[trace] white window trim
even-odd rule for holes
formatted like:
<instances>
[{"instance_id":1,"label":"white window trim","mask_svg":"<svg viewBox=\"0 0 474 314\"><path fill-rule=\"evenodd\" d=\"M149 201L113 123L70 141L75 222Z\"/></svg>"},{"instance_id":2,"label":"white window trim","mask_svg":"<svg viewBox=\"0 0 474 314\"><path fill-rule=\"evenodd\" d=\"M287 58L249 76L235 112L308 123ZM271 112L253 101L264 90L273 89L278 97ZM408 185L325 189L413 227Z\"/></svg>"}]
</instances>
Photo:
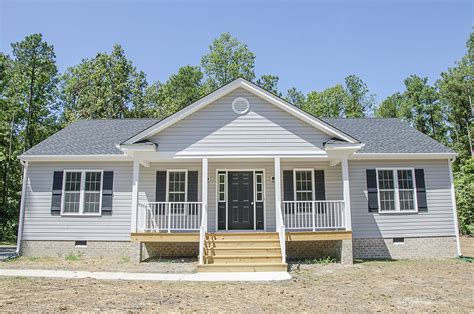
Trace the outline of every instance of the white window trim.
<instances>
[{"instance_id":1,"label":"white window trim","mask_svg":"<svg viewBox=\"0 0 474 314\"><path fill-rule=\"evenodd\" d=\"M64 169L63 172L62 193L61 198L61 216L102 216L102 209L103 181L103 169ZM99 203L99 213L84 213L85 188L86 174L88 172L100 172L101 174L100 198ZM65 192L66 174L70 172L80 172L81 174L80 198L79 205L79 213L64 213Z\"/></svg>"},{"instance_id":2,"label":"white window trim","mask_svg":"<svg viewBox=\"0 0 474 314\"><path fill-rule=\"evenodd\" d=\"M293 183L294 201L297 201L297 193L296 176L296 172L301 171L309 171L311 172L312 188L312 199L307 201L314 201L315 199L315 187L314 168L294 168L293 171Z\"/></svg>"},{"instance_id":3,"label":"white window trim","mask_svg":"<svg viewBox=\"0 0 474 314\"><path fill-rule=\"evenodd\" d=\"M226 202L227 205L227 172L223 172L219 173L218 171L217 176L218 180L217 181L217 202ZM223 176L224 178L224 193L223 191L224 196L224 200L220 200L221 190L220 192L220 187L221 183L220 182L220 177Z\"/></svg>"},{"instance_id":4,"label":"white window trim","mask_svg":"<svg viewBox=\"0 0 474 314\"><path fill-rule=\"evenodd\" d=\"M417 194L416 184L415 169L412 167L386 167L382 168L376 168L377 193L378 201L378 214L397 214L414 213L418 213L418 209ZM380 194L379 181L379 171L393 171L394 187L395 209L394 211L387 210L381 210ZM398 181L398 170L409 170L412 172L413 184L413 192L414 210L400 210L400 199Z\"/></svg>"},{"instance_id":5,"label":"white window trim","mask_svg":"<svg viewBox=\"0 0 474 314\"><path fill-rule=\"evenodd\" d=\"M184 203L187 203L188 193L188 169L167 169L166 174L166 202L168 203L172 203L172 202L169 201L169 180L170 176L169 173L172 172L184 172L185 174L185 189L184 193L185 195L185 199ZM186 209L184 209L182 213L178 212L172 213L172 216L186 216ZM178 204L179 203L181 202L177 202ZM171 209L170 212L171 214Z\"/></svg>"}]
</instances>

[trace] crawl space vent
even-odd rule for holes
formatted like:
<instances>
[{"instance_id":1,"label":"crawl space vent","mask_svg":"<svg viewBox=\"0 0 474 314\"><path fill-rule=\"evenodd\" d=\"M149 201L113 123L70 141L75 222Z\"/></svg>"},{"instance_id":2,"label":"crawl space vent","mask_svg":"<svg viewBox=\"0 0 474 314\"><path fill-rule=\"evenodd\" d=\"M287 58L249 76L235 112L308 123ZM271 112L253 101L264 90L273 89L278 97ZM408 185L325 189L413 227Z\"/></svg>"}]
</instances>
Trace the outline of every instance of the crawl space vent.
<instances>
[{"instance_id":1,"label":"crawl space vent","mask_svg":"<svg viewBox=\"0 0 474 314\"><path fill-rule=\"evenodd\" d=\"M232 108L235 113L240 114L244 114L248 112L249 110L249 103L247 99L242 97L237 97L232 103Z\"/></svg>"}]
</instances>

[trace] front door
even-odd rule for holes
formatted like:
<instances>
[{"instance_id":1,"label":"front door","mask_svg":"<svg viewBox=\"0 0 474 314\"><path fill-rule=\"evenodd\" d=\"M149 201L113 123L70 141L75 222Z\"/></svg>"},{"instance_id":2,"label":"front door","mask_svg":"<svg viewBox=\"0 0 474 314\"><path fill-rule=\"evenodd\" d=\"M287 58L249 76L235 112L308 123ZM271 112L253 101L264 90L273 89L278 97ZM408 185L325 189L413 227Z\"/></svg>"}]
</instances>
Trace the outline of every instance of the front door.
<instances>
[{"instance_id":1,"label":"front door","mask_svg":"<svg viewBox=\"0 0 474 314\"><path fill-rule=\"evenodd\" d=\"M228 230L241 230L254 229L254 220L253 177L253 171L230 171L228 174Z\"/></svg>"}]
</instances>

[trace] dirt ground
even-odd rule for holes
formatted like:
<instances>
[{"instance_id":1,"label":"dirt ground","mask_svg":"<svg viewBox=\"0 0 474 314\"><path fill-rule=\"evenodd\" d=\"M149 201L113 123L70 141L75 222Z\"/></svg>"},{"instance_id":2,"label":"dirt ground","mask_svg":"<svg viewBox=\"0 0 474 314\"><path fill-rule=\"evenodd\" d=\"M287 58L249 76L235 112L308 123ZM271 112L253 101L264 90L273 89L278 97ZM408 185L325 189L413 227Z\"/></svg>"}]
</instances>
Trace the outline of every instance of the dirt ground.
<instances>
[{"instance_id":1,"label":"dirt ground","mask_svg":"<svg viewBox=\"0 0 474 314\"><path fill-rule=\"evenodd\" d=\"M0 312L11 311L17 312L36 311L54 312L59 311L81 312L86 311L119 311L142 312L156 311L175 312L185 311L212 312L226 311L239 312L285 311L298 312L304 311L337 312L374 312L378 311L403 312L474 312L474 263L470 263L465 259L380 262L365 262L346 267L339 264L319 265L294 265L291 272L293 279L288 281L267 283L206 283L107 281L82 279L0 278ZM474 237L462 241L464 254L474 256Z\"/></svg>"}]
</instances>

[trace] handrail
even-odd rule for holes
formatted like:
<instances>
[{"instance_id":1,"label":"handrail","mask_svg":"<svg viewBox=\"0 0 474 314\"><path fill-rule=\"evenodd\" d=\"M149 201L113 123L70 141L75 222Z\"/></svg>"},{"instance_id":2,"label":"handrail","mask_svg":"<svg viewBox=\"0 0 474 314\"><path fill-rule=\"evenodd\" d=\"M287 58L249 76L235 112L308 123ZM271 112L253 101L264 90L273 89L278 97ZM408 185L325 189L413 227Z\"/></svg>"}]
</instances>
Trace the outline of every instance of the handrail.
<instances>
[{"instance_id":1,"label":"handrail","mask_svg":"<svg viewBox=\"0 0 474 314\"><path fill-rule=\"evenodd\" d=\"M280 245L281 249L282 263L286 263L286 230L283 218L280 204L277 203L276 227L279 234Z\"/></svg>"},{"instance_id":2,"label":"handrail","mask_svg":"<svg viewBox=\"0 0 474 314\"><path fill-rule=\"evenodd\" d=\"M207 232L207 208L206 204L203 204L202 211L202 217L200 229L199 250L199 264L204 264L204 254L205 236Z\"/></svg>"}]
</instances>

